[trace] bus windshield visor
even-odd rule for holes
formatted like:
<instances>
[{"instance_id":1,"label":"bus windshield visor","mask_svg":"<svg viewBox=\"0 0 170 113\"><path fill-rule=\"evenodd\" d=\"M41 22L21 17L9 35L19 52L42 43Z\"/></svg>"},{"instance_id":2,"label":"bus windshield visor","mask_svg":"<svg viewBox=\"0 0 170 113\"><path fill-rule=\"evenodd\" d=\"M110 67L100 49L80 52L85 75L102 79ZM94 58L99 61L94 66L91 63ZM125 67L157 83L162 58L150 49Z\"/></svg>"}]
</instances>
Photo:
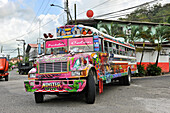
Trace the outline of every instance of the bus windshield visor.
<instances>
[{"instance_id":1,"label":"bus windshield visor","mask_svg":"<svg viewBox=\"0 0 170 113\"><path fill-rule=\"evenodd\" d=\"M69 39L69 45L70 51L79 52L84 52L93 51L93 37L89 37L91 38L79 38Z\"/></svg>"},{"instance_id":2,"label":"bus windshield visor","mask_svg":"<svg viewBox=\"0 0 170 113\"><path fill-rule=\"evenodd\" d=\"M59 40L47 41L46 44L46 54L63 54L69 51L67 49L68 44L67 43L67 39L61 39L63 40Z\"/></svg>"}]
</instances>

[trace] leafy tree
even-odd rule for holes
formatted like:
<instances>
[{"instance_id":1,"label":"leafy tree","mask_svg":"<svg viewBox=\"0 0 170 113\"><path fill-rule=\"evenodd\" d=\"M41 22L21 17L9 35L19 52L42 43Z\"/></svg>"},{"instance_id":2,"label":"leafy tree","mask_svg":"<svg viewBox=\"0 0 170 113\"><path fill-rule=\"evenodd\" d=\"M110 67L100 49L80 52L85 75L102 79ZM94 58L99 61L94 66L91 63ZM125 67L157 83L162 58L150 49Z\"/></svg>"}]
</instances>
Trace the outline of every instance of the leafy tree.
<instances>
[{"instance_id":1,"label":"leafy tree","mask_svg":"<svg viewBox=\"0 0 170 113\"><path fill-rule=\"evenodd\" d=\"M170 3L167 4L166 3L163 7L161 4L155 4L152 6L148 6L150 5L143 6L139 8L138 8L131 13L126 15L126 18L119 18L119 20L135 21L143 21L148 22L163 23L169 23L169 18L170 18L169 14L170 8Z\"/></svg>"}]
</instances>

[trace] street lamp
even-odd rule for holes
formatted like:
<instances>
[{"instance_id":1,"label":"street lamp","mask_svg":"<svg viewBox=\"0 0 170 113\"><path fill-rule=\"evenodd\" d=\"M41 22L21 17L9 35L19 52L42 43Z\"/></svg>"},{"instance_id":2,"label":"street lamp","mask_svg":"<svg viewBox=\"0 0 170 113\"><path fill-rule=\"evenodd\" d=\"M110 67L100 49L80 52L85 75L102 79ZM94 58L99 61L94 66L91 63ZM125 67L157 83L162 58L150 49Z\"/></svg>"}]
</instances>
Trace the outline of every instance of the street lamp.
<instances>
[{"instance_id":1,"label":"street lamp","mask_svg":"<svg viewBox=\"0 0 170 113\"><path fill-rule=\"evenodd\" d=\"M58 7L62 9L64 9L64 10L67 14L67 25L69 22L69 15L72 22L73 25L73 23L72 19L68 6L68 0L67 0L66 5L65 7L67 8L64 8L58 5L50 4L50 6L54 6Z\"/></svg>"},{"instance_id":2,"label":"street lamp","mask_svg":"<svg viewBox=\"0 0 170 113\"><path fill-rule=\"evenodd\" d=\"M25 44L26 46L25 40L21 39L19 40L15 40L18 41L22 41L23 43L23 60L25 64Z\"/></svg>"},{"instance_id":3,"label":"street lamp","mask_svg":"<svg viewBox=\"0 0 170 113\"><path fill-rule=\"evenodd\" d=\"M64 9L64 11L66 11L68 10L58 5L50 4L50 6L54 6L58 7L62 9Z\"/></svg>"}]
</instances>

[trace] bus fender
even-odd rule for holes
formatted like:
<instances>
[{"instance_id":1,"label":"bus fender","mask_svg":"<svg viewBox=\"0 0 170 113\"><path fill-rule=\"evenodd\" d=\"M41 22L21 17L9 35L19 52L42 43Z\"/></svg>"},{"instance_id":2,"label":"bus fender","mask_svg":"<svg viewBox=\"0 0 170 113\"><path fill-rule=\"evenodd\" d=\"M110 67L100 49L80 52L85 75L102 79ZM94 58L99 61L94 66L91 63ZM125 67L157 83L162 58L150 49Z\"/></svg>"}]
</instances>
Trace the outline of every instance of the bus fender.
<instances>
[{"instance_id":1,"label":"bus fender","mask_svg":"<svg viewBox=\"0 0 170 113\"><path fill-rule=\"evenodd\" d=\"M131 67L129 65L127 69L128 75L130 73L131 75Z\"/></svg>"},{"instance_id":2,"label":"bus fender","mask_svg":"<svg viewBox=\"0 0 170 113\"><path fill-rule=\"evenodd\" d=\"M94 81L95 79L95 84L98 84L97 76L97 72L94 66L90 68L89 69L87 72L88 73L87 76L89 76L89 72L92 70L93 71Z\"/></svg>"}]
</instances>

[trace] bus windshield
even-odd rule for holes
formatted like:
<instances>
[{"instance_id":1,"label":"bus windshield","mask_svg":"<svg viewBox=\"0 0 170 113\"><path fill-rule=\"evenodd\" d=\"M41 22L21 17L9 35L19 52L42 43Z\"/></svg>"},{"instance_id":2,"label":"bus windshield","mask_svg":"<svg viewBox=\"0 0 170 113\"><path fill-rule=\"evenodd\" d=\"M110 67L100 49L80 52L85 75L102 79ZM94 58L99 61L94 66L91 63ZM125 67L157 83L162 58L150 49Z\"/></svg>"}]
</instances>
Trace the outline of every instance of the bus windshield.
<instances>
[{"instance_id":1,"label":"bus windshield","mask_svg":"<svg viewBox=\"0 0 170 113\"><path fill-rule=\"evenodd\" d=\"M67 43L67 39L61 39L63 40L58 40L46 41L46 54L63 54L67 52L68 51L67 48L68 44Z\"/></svg>"},{"instance_id":2,"label":"bus windshield","mask_svg":"<svg viewBox=\"0 0 170 113\"><path fill-rule=\"evenodd\" d=\"M84 52L93 51L93 38L91 37L89 38L79 38L69 39L69 47L70 51L73 50L75 52Z\"/></svg>"},{"instance_id":3,"label":"bus windshield","mask_svg":"<svg viewBox=\"0 0 170 113\"><path fill-rule=\"evenodd\" d=\"M58 40L46 41L46 54L64 54L68 52L68 51L81 52L86 52L95 50L93 48L93 37L89 37L91 38L78 38L62 39Z\"/></svg>"}]
</instances>

